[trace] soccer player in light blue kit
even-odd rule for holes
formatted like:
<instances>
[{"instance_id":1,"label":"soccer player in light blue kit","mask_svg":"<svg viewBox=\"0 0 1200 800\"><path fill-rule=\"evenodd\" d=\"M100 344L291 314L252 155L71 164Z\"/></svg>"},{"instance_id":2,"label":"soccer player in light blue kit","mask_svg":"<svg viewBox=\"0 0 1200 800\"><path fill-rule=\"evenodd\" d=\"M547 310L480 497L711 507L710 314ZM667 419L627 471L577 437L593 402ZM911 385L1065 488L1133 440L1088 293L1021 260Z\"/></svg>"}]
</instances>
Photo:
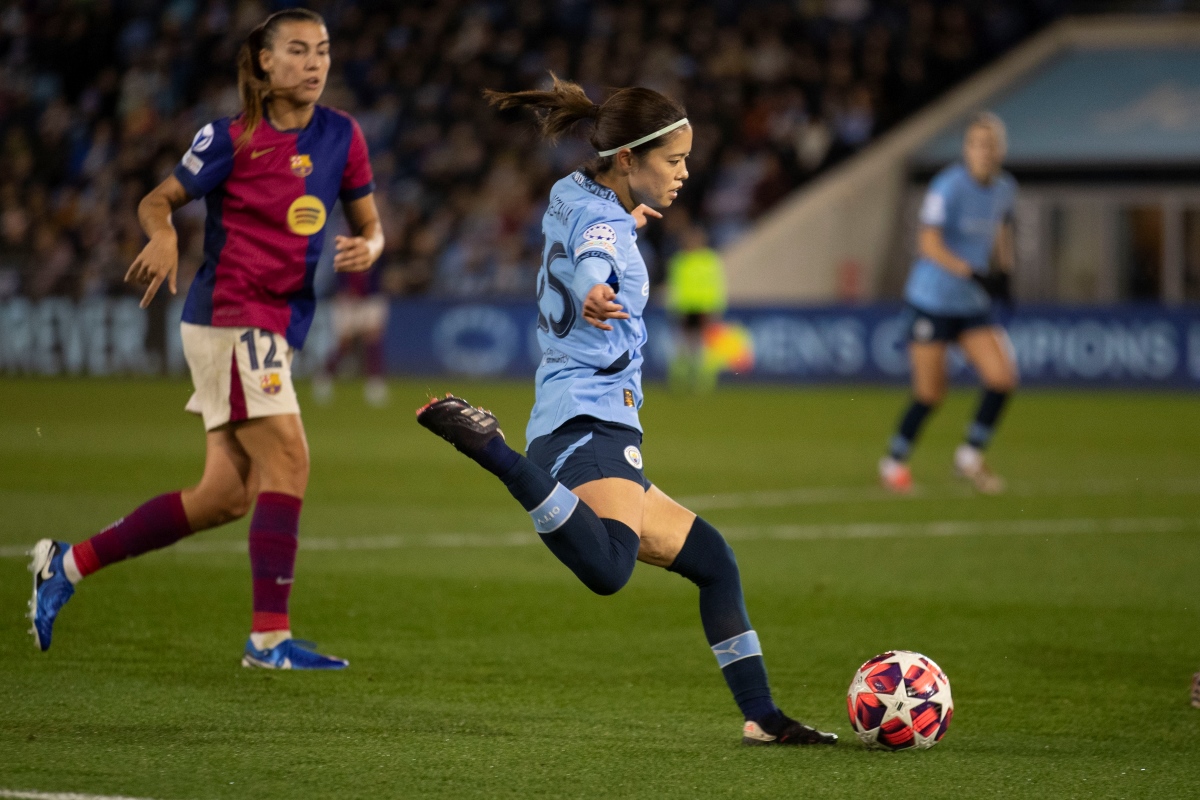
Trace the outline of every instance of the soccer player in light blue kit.
<instances>
[{"instance_id":1,"label":"soccer player in light blue kit","mask_svg":"<svg viewBox=\"0 0 1200 800\"><path fill-rule=\"evenodd\" d=\"M701 621L709 644L744 717L743 743L758 745L834 744L838 739L789 718L773 703L757 635L752 629L744 606L739 571L732 551L716 529L651 485L643 471L640 422L642 349L647 337L642 315L649 296L648 272L636 246L636 230L674 201L686 178L693 134L681 105L644 87L619 90L597 107L578 85L554 78L552 90L487 94L499 108L533 107L544 135L550 140L584 122L592 122L590 140L599 158L556 183L542 224L546 239L537 283L539 340L544 353L537 375L536 401L527 430L528 452L525 458L507 446L494 416L450 394L418 410L418 421L497 476L531 516L544 544L594 593L610 596L627 583L637 560L676 572L699 586Z\"/></svg>"},{"instance_id":2,"label":"soccer player in light blue kit","mask_svg":"<svg viewBox=\"0 0 1200 800\"><path fill-rule=\"evenodd\" d=\"M954 457L955 470L984 494L1002 493L1005 483L988 468L983 456L1009 395L1017 387L1018 375L1012 348L1005 331L991 317L993 299L1011 303L1008 282L1015 258L1011 218L1017 187L1012 176L1000 168L1006 151L1005 125L994 114L982 113L973 118L964 137L963 162L949 166L936 175L925 197L920 214L919 255L905 286L913 398L901 419L886 456L878 464L883 486L900 493L911 491L912 477L907 463L923 423L944 398L948 387L946 359L948 346L956 342L980 376L984 390L976 415Z\"/></svg>"}]
</instances>

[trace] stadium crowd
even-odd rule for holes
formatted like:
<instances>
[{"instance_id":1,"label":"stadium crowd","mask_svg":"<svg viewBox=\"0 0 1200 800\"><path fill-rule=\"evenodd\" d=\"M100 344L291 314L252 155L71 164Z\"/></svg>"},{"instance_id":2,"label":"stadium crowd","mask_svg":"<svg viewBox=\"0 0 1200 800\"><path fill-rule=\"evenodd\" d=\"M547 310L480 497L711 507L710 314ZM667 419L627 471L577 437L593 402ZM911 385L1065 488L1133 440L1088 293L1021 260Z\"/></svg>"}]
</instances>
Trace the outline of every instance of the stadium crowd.
<instances>
[{"instance_id":1,"label":"stadium crowd","mask_svg":"<svg viewBox=\"0 0 1200 800\"><path fill-rule=\"evenodd\" d=\"M665 0L658 3L573 0L421 0L407 3L319 0L308 5L325 15L333 41L334 67L323 103L351 111L360 122L371 148L387 242L380 278L387 292L465 296L530 295L541 249L540 220L549 184L592 155L583 141L565 141L555 148L538 145L528 118L494 112L480 99L483 88L518 89L545 84L548 71L579 81L596 100L610 87L643 84L683 100L696 132L684 213L673 213L644 241L647 260L656 278L689 221L700 222L716 245L727 243L798 184L847 155L1053 16L1053 0ZM248 30L275 7L252 0L14 0L0 12L0 295L82 297L123 292L121 278L144 242L135 215L140 197L169 173L201 125L238 109L234 72L236 53ZM181 290L201 261L203 205L194 202L176 214L181 250Z\"/></svg>"}]
</instances>

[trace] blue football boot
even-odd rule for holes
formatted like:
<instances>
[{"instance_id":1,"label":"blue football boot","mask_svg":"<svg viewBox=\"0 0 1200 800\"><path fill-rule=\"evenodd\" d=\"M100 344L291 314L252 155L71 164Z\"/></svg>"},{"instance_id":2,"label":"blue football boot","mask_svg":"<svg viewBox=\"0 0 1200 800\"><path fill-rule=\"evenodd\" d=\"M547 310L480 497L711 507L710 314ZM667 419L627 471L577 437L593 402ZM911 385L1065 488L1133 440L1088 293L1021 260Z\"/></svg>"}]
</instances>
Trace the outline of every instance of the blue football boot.
<instances>
[{"instance_id":1,"label":"blue football boot","mask_svg":"<svg viewBox=\"0 0 1200 800\"><path fill-rule=\"evenodd\" d=\"M58 613L62 607L74 595L75 587L67 577L63 568L63 559L70 546L68 542L57 542L50 539L41 539L30 552L31 560L28 568L33 574L33 594L29 606L29 617L33 624L31 630L40 649L45 652L51 645L52 629Z\"/></svg>"},{"instance_id":2,"label":"blue football boot","mask_svg":"<svg viewBox=\"0 0 1200 800\"><path fill-rule=\"evenodd\" d=\"M288 639L272 648L261 650L254 647L252 640L247 641L244 655L242 661L242 666L270 669L291 670L338 670L346 668L350 664L347 660L325 655L315 652L315 643L303 640Z\"/></svg>"}]
</instances>

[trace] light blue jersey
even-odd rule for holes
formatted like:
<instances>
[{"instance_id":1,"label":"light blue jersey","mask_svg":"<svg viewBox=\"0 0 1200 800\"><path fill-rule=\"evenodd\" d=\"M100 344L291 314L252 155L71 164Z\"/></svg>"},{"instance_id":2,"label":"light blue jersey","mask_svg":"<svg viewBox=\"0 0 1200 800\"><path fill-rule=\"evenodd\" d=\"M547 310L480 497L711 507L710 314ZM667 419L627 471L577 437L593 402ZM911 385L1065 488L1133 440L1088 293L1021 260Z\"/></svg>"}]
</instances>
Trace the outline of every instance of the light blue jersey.
<instances>
[{"instance_id":1,"label":"light blue jersey","mask_svg":"<svg viewBox=\"0 0 1200 800\"><path fill-rule=\"evenodd\" d=\"M1003 171L986 186L977 182L962 163L957 163L944 169L935 176L925 196L920 214L921 224L940 228L946 246L955 254L969 263L973 271L980 274L987 272L998 225L1010 217L1013 209L1017 186L1012 176ZM955 275L924 256L917 258L906 285L905 296L907 301L922 311L940 315L967 316L987 313L991 299L976 281Z\"/></svg>"},{"instance_id":2,"label":"light blue jersey","mask_svg":"<svg viewBox=\"0 0 1200 800\"><path fill-rule=\"evenodd\" d=\"M544 354L536 374L536 398L526 433L526 442L550 433L573 417L585 415L641 429L638 414L643 398L641 384L642 348L648 338L642 317L649 295L649 274L636 244L636 222L612 191L577 171L555 183L543 221L544 244L543 261L538 274L538 340ZM593 285L609 283L616 292L615 300L631 318L607 320L613 331L603 331L582 320L582 304Z\"/></svg>"}]
</instances>

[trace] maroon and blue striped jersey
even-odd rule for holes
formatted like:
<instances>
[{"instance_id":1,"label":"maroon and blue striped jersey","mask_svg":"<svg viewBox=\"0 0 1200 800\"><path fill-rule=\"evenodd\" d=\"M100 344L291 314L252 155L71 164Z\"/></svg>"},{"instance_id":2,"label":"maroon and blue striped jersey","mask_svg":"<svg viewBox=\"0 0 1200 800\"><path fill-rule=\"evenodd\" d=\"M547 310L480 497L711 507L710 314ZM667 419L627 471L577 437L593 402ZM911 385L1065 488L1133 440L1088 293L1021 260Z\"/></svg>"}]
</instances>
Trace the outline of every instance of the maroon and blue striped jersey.
<instances>
[{"instance_id":1,"label":"maroon and blue striped jersey","mask_svg":"<svg viewBox=\"0 0 1200 800\"><path fill-rule=\"evenodd\" d=\"M173 173L192 199L205 198L207 209L203 263L193 282L184 305L183 322L220 327L256 327L283 335L294 348L302 347L315 311L314 275L324 242L329 211L338 199L348 203L375 191L366 142L356 122L348 114L318 105L309 124L303 129L280 131L264 118L246 144L239 148L235 144L243 129L242 117L224 118L203 127Z\"/></svg>"}]
</instances>

